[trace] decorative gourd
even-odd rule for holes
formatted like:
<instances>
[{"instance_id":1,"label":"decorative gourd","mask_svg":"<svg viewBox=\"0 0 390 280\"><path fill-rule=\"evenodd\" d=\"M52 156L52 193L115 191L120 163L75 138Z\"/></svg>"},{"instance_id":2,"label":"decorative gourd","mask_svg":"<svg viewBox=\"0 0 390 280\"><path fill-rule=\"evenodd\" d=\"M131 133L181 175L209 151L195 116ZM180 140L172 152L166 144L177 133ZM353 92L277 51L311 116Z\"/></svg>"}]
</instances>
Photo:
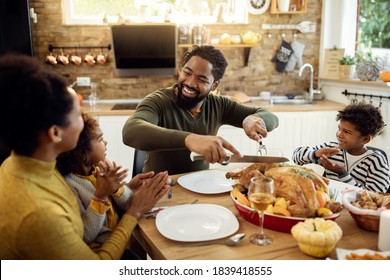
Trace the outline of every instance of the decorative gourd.
<instances>
[{"instance_id":1,"label":"decorative gourd","mask_svg":"<svg viewBox=\"0 0 390 280\"><path fill-rule=\"evenodd\" d=\"M322 218L316 218L312 219L307 219L303 222L299 222L291 228L291 232L293 236L298 243L299 247L302 252L311 256L320 258L325 257L331 253L342 236L342 231L338 224L330 220L326 220Z\"/></svg>"},{"instance_id":2,"label":"decorative gourd","mask_svg":"<svg viewBox=\"0 0 390 280\"><path fill-rule=\"evenodd\" d=\"M390 82L390 71L382 71L379 76L383 82Z\"/></svg>"}]
</instances>

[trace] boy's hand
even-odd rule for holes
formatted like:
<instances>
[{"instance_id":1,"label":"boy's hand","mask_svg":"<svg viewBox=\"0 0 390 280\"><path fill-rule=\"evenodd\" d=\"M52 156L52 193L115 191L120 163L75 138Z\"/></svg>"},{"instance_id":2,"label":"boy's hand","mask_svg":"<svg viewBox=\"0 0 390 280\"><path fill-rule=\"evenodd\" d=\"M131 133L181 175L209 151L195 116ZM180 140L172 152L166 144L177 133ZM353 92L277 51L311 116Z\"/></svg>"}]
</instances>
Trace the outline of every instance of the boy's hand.
<instances>
[{"instance_id":1,"label":"boy's hand","mask_svg":"<svg viewBox=\"0 0 390 280\"><path fill-rule=\"evenodd\" d=\"M347 172L345 168L344 167L330 161L326 155L322 155L320 159L321 159L321 165L326 169L333 172L337 173L338 175L342 175L346 173Z\"/></svg>"},{"instance_id":2,"label":"boy's hand","mask_svg":"<svg viewBox=\"0 0 390 280\"><path fill-rule=\"evenodd\" d=\"M327 157L330 157L340 152L340 149L338 148L321 148L315 152L315 156L318 158L321 158L323 155Z\"/></svg>"}]
</instances>

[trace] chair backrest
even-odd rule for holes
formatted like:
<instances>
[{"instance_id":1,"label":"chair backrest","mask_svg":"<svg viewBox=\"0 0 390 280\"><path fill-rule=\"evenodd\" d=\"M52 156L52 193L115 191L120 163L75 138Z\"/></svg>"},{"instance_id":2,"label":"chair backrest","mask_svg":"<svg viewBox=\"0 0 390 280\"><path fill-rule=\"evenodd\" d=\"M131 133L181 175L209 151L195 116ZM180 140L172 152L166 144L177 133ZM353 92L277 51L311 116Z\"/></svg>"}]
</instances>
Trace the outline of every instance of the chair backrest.
<instances>
[{"instance_id":1,"label":"chair backrest","mask_svg":"<svg viewBox=\"0 0 390 280\"><path fill-rule=\"evenodd\" d=\"M143 173L144 162L146 158L146 152L144 151L135 149L134 154L133 169L132 173L132 177L136 176L138 174Z\"/></svg>"},{"instance_id":2,"label":"chair backrest","mask_svg":"<svg viewBox=\"0 0 390 280\"><path fill-rule=\"evenodd\" d=\"M388 160L387 155L384 151L380 149L375 147L367 146L367 149L379 152L379 153L383 154L386 159L387 163L389 164ZM387 193L390 193L390 186L387 190Z\"/></svg>"},{"instance_id":3,"label":"chair backrest","mask_svg":"<svg viewBox=\"0 0 390 280\"><path fill-rule=\"evenodd\" d=\"M366 146L367 149L369 150L376 151L380 153L385 156L387 163L388 161L387 155L382 149L370 146Z\"/></svg>"}]
</instances>

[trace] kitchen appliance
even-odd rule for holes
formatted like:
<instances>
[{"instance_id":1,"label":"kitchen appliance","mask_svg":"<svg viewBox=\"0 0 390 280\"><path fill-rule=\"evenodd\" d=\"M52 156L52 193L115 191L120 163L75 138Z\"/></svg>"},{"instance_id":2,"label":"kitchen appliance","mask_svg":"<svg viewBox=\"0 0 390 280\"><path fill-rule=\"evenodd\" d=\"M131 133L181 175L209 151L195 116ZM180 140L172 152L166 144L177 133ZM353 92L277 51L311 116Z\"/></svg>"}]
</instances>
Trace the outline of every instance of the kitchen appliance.
<instances>
[{"instance_id":1,"label":"kitchen appliance","mask_svg":"<svg viewBox=\"0 0 390 280\"><path fill-rule=\"evenodd\" d=\"M33 45L31 29L31 25L29 4L29 0L0 0L0 55L10 52L24 54L32 56L33 54Z\"/></svg>"},{"instance_id":2,"label":"kitchen appliance","mask_svg":"<svg viewBox=\"0 0 390 280\"><path fill-rule=\"evenodd\" d=\"M154 75L176 75L177 28L175 24L165 24L139 24L115 25L111 27L115 66L115 74L118 76L131 76Z\"/></svg>"}]
</instances>

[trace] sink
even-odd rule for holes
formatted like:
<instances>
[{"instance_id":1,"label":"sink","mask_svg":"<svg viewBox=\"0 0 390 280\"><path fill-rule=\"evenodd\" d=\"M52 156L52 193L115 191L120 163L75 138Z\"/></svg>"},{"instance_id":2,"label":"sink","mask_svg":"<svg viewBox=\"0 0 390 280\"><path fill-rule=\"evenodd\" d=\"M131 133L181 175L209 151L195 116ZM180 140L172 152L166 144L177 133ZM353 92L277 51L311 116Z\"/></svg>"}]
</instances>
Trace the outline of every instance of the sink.
<instances>
[{"instance_id":1,"label":"sink","mask_svg":"<svg viewBox=\"0 0 390 280\"><path fill-rule=\"evenodd\" d=\"M110 109L113 110L135 110L139 103L139 101L133 101L129 102L123 103L118 103L114 104L114 106Z\"/></svg>"},{"instance_id":2,"label":"sink","mask_svg":"<svg viewBox=\"0 0 390 280\"><path fill-rule=\"evenodd\" d=\"M298 95L300 96L295 96L295 98L289 98L286 96L274 96L270 98L269 103L271 104L278 105L313 105L314 103L315 102L310 102L303 97L304 96Z\"/></svg>"},{"instance_id":3,"label":"sink","mask_svg":"<svg viewBox=\"0 0 390 280\"><path fill-rule=\"evenodd\" d=\"M313 105L314 103L315 102L310 102L306 100L302 99L287 99L283 100L279 99L273 100L271 98L270 103L271 104L278 105L276 104L285 105L289 105L287 104L294 105Z\"/></svg>"}]
</instances>

